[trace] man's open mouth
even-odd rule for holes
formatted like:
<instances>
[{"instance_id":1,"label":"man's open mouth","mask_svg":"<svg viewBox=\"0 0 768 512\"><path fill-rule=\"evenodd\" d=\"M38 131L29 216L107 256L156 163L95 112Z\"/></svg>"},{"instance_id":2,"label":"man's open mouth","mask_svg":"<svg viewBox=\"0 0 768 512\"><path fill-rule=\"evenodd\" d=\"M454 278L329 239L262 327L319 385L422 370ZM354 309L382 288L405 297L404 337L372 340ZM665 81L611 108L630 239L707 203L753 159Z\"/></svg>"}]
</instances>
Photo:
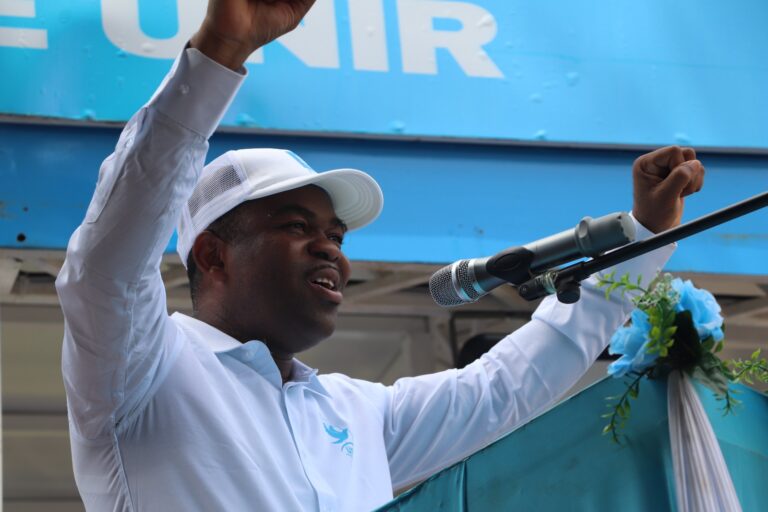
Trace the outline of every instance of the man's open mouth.
<instances>
[{"instance_id":1,"label":"man's open mouth","mask_svg":"<svg viewBox=\"0 0 768 512\"><path fill-rule=\"evenodd\" d=\"M337 285L333 280L323 277L319 277L310 281L332 291L336 291Z\"/></svg>"},{"instance_id":2,"label":"man's open mouth","mask_svg":"<svg viewBox=\"0 0 768 512\"><path fill-rule=\"evenodd\" d=\"M342 296L341 290L343 286L340 273L336 268L328 266L329 267L322 267L311 272L308 277L308 281L318 289L321 290L326 299L338 304L341 304Z\"/></svg>"}]
</instances>

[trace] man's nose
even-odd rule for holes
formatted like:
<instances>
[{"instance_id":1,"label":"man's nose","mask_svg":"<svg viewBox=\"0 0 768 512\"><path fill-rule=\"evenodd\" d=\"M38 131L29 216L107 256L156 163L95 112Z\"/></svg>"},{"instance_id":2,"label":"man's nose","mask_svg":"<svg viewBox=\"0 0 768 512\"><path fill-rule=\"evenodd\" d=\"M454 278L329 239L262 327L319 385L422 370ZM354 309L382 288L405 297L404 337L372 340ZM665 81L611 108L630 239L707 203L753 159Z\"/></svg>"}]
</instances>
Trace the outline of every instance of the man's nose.
<instances>
[{"instance_id":1,"label":"man's nose","mask_svg":"<svg viewBox=\"0 0 768 512\"><path fill-rule=\"evenodd\" d=\"M335 262L341 258L342 252L337 243L330 239L324 234L322 233L315 237L309 247L310 253L317 257L328 261Z\"/></svg>"}]
</instances>

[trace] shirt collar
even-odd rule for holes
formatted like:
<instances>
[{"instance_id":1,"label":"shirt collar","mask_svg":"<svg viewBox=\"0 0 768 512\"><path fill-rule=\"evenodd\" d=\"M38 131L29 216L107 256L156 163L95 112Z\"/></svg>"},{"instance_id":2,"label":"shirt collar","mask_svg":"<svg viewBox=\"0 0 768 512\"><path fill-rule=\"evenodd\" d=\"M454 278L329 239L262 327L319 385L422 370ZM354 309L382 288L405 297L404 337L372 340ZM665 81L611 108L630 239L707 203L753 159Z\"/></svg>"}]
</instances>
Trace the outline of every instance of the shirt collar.
<instances>
[{"instance_id":1,"label":"shirt collar","mask_svg":"<svg viewBox=\"0 0 768 512\"><path fill-rule=\"evenodd\" d=\"M268 349L264 343L258 340L242 343L211 325L182 313L176 312L170 317L186 330L194 334L194 339L218 355L228 354L238 359L243 359L243 354L252 353L254 361L250 366L279 388L282 386L282 380L277 367ZM308 366L297 359L293 357L293 367L290 382L305 384L309 388L325 396L330 396L317 377L317 370Z\"/></svg>"}]
</instances>

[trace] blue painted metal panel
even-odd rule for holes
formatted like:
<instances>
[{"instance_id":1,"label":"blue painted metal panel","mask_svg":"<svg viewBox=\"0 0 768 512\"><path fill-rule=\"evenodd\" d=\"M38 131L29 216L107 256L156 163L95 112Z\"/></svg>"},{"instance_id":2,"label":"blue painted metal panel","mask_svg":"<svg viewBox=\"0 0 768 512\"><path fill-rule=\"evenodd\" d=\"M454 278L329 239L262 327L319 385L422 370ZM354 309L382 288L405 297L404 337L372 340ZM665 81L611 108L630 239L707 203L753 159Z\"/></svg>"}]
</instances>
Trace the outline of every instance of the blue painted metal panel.
<instances>
[{"instance_id":1,"label":"blue painted metal panel","mask_svg":"<svg viewBox=\"0 0 768 512\"><path fill-rule=\"evenodd\" d=\"M318 170L353 166L367 171L379 181L385 193L385 209L379 221L347 238L346 249L352 259L397 262L446 262L461 258L492 254L507 246L523 244L575 225L583 215L597 216L631 208L631 165L637 153L620 151L362 140L331 138L262 136L218 133L211 140L211 156L233 148L267 146L292 148ZM81 221L94 188L101 159L110 153L118 135L117 129L0 124L0 247L64 248L71 232ZM768 267L768 208L683 241L670 264L670 269L722 273L765 274ZM768 156L700 154L708 169L704 191L687 201L686 221L768 189Z\"/></svg>"},{"instance_id":2,"label":"blue painted metal panel","mask_svg":"<svg viewBox=\"0 0 768 512\"><path fill-rule=\"evenodd\" d=\"M692 0L635 2L611 0L468 0L464 1L392 0L319 0L300 32L264 49L260 63L249 63L250 77L224 120L226 125L281 130L632 144L677 143L726 147L768 147L768 63L763 52L768 46L768 3L761 0ZM71 0L66 2L17 0L0 3L0 71L14 80L0 80L0 113L88 120L125 120L145 101L168 68L170 60L194 30L204 12L205 0Z\"/></svg>"}]
</instances>

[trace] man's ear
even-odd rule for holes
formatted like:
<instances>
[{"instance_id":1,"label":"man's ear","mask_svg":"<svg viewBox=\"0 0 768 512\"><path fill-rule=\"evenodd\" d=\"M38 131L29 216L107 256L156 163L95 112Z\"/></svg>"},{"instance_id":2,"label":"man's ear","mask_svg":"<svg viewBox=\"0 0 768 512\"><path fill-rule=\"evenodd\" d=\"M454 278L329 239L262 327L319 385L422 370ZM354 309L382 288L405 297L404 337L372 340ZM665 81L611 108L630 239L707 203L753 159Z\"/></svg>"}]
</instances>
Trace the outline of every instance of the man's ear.
<instances>
[{"instance_id":1,"label":"man's ear","mask_svg":"<svg viewBox=\"0 0 768 512\"><path fill-rule=\"evenodd\" d=\"M197 236L191 250L191 253L198 271L205 278L209 278L215 281L224 281L226 278L226 268L224 263L227 249L227 244L220 238L211 231L205 230Z\"/></svg>"}]
</instances>

